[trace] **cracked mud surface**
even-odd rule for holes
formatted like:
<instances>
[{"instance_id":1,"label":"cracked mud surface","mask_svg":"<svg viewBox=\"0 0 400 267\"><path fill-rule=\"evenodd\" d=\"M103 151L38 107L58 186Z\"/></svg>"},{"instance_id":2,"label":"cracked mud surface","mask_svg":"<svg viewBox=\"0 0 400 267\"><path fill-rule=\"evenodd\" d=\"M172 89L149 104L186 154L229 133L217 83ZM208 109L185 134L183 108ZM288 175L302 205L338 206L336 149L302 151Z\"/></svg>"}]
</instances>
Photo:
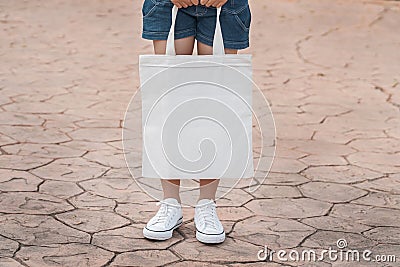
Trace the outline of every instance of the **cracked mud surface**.
<instances>
[{"instance_id":1,"label":"cracked mud surface","mask_svg":"<svg viewBox=\"0 0 400 267\"><path fill-rule=\"evenodd\" d=\"M35 1L1 1L0 8L1 37L0 96L0 266L259 266L257 251L266 245L275 250L282 248L325 248L335 245L338 238L345 238L352 249L370 249L375 253L400 255L400 52L400 35L396 34L400 23L400 3L393 1L269 1L251 1L253 16L251 47L247 52L254 56L254 78L271 104L277 128L277 154L270 175L258 191L250 194L242 189L235 189L236 198L231 195L219 201L219 213L227 233L226 243L216 246L205 246L195 240L192 210L185 210L185 223L168 242L151 242L142 238L141 229L157 208L151 198L142 193L130 176L125 166L121 142L121 124L128 101L138 87L137 58L139 54L152 52L151 43L140 39L140 3L129 1ZM312 266L378 266L364 263L319 262ZM267 266L311 266L306 263L274 262Z\"/></svg>"}]
</instances>

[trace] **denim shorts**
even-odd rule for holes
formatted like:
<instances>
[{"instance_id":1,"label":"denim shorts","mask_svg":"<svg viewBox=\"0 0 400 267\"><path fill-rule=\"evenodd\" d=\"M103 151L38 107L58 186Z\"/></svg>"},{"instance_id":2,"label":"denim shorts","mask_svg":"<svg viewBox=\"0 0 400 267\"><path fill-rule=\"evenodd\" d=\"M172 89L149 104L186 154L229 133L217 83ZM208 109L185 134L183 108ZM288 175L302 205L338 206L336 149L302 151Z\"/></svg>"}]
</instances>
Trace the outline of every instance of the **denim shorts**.
<instances>
[{"instance_id":1,"label":"denim shorts","mask_svg":"<svg viewBox=\"0 0 400 267\"><path fill-rule=\"evenodd\" d=\"M249 32L251 21L251 15L250 8L248 4L248 0L230 0L222 7L220 19L225 48L232 49L243 49L249 47ZM185 38L191 36L195 36L196 40L212 47L216 21L216 8L212 7L208 7L201 5L194 6L186 8L180 8L177 16L175 28L175 39ZM173 5L170 0L145 0L142 8L143 22L142 38L152 40L166 40L168 36L171 25L171 17Z\"/></svg>"}]
</instances>

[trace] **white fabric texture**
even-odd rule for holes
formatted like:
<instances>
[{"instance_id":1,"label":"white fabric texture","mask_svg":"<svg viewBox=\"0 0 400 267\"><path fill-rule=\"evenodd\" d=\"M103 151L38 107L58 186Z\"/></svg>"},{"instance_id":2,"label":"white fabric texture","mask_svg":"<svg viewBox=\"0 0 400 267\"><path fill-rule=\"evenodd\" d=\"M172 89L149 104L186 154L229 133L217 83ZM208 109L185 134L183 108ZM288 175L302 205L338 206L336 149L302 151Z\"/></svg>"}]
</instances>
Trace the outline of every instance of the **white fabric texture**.
<instances>
[{"instance_id":1,"label":"white fabric texture","mask_svg":"<svg viewBox=\"0 0 400 267\"><path fill-rule=\"evenodd\" d=\"M172 14L172 24L167 43L167 55L140 55L139 67L141 84L142 108L143 144L142 167L142 176L149 178L173 178L188 179L211 178L247 178L254 176L252 149L252 112L251 108L253 83L251 79L252 75L251 55L224 55L223 38L219 22L220 8L217 13L216 33L214 38L213 55L175 55L174 42L174 25L178 8L174 7Z\"/></svg>"}]
</instances>

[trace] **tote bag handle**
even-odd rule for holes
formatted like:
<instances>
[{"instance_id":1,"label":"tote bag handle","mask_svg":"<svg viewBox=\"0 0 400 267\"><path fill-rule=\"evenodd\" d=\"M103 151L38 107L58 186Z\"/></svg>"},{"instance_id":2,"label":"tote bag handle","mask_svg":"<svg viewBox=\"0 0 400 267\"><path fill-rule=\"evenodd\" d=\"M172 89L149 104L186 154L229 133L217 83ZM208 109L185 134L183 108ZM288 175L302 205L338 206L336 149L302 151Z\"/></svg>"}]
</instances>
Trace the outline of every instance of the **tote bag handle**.
<instances>
[{"instance_id":1,"label":"tote bag handle","mask_svg":"<svg viewBox=\"0 0 400 267\"><path fill-rule=\"evenodd\" d=\"M224 49L223 39L221 27L220 22L220 18L221 8L217 8L217 16L216 25L213 44L213 55L223 55L225 54ZM167 41L166 52L167 55L176 55L174 42L175 26L176 18L178 13L178 9L174 4L172 11L172 22Z\"/></svg>"}]
</instances>

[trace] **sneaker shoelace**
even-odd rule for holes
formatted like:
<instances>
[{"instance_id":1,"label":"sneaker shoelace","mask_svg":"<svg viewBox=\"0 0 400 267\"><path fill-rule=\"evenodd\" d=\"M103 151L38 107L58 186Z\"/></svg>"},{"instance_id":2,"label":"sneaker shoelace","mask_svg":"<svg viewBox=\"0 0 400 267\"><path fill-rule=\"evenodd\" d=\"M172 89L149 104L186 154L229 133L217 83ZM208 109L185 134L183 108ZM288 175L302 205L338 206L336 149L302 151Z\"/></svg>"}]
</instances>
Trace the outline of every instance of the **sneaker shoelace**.
<instances>
[{"instance_id":1,"label":"sneaker shoelace","mask_svg":"<svg viewBox=\"0 0 400 267\"><path fill-rule=\"evenodd\" d=\"M160 206L161 206L159 210L156 215L156 223L166 223L167 219L171 217L170 216L172 211L172 209L170 209L168 204L161 202L159 202L155 205Z\"/></svg>"},{"instance_id":2,"label":"sneaker shoelace","mask_svg":"<svg viewBox=\"0 0 400 267\"><path fill-rule=\"evenodd\" d=\"M217 220L216 208L216 204L212 202L212 203L206 205L198 208L198 216L201 225L204 225L204 229L211 228L217 231L218 229L216 222Z\"/></svg>"}]
</instances>

